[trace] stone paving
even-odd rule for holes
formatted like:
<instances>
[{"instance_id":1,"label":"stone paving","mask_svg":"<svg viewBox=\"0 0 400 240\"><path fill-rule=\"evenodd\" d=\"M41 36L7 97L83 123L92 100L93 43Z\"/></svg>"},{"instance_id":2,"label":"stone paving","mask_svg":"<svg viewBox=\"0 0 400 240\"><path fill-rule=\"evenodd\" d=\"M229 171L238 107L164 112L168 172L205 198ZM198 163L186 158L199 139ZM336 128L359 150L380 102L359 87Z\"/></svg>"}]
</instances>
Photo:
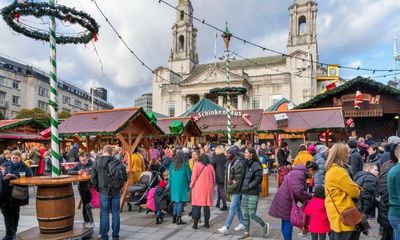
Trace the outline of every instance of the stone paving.
<instances>
[{"instance_id":1,"label":"stone paving","mask_svg":"<svg viewBox=\"0 0 400 240\"><path fill-rule=\"evenodd\" d=\"M121 213L121 222L120 239L132 240L143 239L149 240L168 239L182 239L201 240L205 239L216 240L233 240L238 238L244 232L236 232L232 229L238 224L237 219L234 220L229 235L220 234L217 229L221 227L224 223L226 218L227 212L214 208L211 209L210 229L203 228L201 222L197 231L191 228L191 219L187 214L190 210L190 206L187 206L183 219L188 224L179 226L171 223L171 217L167 215L162 225L155 225L155 215L151 213L147 214L144 210L140 213L135 209L131 212L125 211ZM272 218L267 215L267 211L273 198L274 193L276 190L272 177L270 177L270 197L260 198L258 209L258 214L266 221L270 223L271 231L270 235L268 239L282 239L280 232L280 220ZM30 205L21 208L21 214L19 224L18 231L23 231L33 227L37 226L35 211L35 197L34 188L30 188ZM262 239L262 229L256 222L251 222L251 234L254 239ZM375 220L370 221L372 229L369 237L363 236L359 239L367 240L368 239L379 239L378 232L378 227ZM99 210L94 208L93 212L96 225L92 239L97 239L99 228ZM303 237L298 237L298 230L294 227L293 234L293 239L297 240L311 239L310 234ZM0 236L5 235L5 230L3 218L1 216L0 221ZM76 210L75 222L82 222L82 215L81 210ZM79 195L75 185L75 196L78 202Z\"/></svg>"}]
</instances>

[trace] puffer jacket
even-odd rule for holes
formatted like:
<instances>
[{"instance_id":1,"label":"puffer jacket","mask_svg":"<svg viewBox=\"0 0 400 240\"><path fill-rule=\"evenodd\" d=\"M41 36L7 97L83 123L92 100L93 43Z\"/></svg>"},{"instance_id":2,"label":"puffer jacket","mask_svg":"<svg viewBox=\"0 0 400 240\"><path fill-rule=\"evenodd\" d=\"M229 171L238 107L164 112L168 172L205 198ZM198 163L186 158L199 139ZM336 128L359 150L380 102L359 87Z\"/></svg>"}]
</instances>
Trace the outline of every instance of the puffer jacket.
<instances>
[{"instance_id":1,"label":"puffer jacket","mask_svg":"<svg viewBox=\"0 0 400 240\"><path fill-rule=\"evenodd\" d=\"M288 185L290 184L292 189L295 200L297 202L299 201L304 204L304 203L312 198L312 195L306 191L306 181L307 177L306 172L306 168L302 165L296 165L293 169L284 179L283 184L279 188L273 200L270 208L268 213L270 216L284 220L289 220L292 206L291 194L290 194ZM290 177L290 182L288 180Z\"/></svg>"},{"instance_id":2,"label":"puffer jacket","mask_svg":"<svg viewBox=\"0 0 400 240\"><path fill-rule=\"evenodd\" d=\"M315 162L318 166L318 170L315 172L314 177L314 184L315 186L324 185L325 183L325 173L326 175L325 166L327 158L325 154L323 152L321 153L319 152L314 156Z\"/></svg>"},{"instance_id":3,"label":"puffer jacket","mask_svg":"<svg viewBox=\"0 0 400 240\"><path fill-rule=\"evenodd\" d=\"M242 184L241 191L242 194L251 195L257 195L261 192L261 188L262 176L263 172L262 167L260 161L253 159L246 162L246 167Z\"/></svg>"},{"instance_id":4,"label":"puffer jacket","mask_svg":"<svg viewBox=\"0 0 400 240\"><path fill-rule=\"evenodd\" d=\"M234 159L227 162L227 166L225 172L225 191L226 193L231 195L240 194L240 192L242 184L245 171L245 166L246 162L240 154L236 155Z\"/></svg>"},{"instance_id":5,"label":"puffer jacket","mask_svg":"<svg viewBox=\"0 0 400 240\"><path fill-rule=\"evenodd\" d=\"M381 154L379 154L378 152L373 155L369 155L366 160L367 163L373 163L377 165L378 166L380 158L381 158Z\"/></svg>"},{"instance_id":6,"label":"puffer jacket","mask_svg":"<svg viewBox=\"0 0 400 240\"><path fill-rule=\"evenodd\" d=\"M68 170L67 174L72 175L78 175L80 170L86 171L89 175L93 166L93 165L92 161L89 160L86 165L84 165L80 162L76 165L70 169ZM87 181L83 181L85 182L80 182L78 186L80 190L90 190L88 189L89 185L89 182Z\"/></svg>"},{"instance_id":7,"label":"puffer jacket","mask_svg":"<svg viewBox=\"0 0 400 240\"><path fill-rule=\"evenodd\" d=\"M362 187L362 191L360 196L358 199L358 206L362 212L368 215L373 212L376 206L376 202L375 197L376 197L377 181L378 179L371 173L362 171L357 173L354 177L354 181L361 187Z\"/></svg>"},{"instance_id":8,"label":"puffer jacket","mask_svg":"<svg viewBox=\"0 0 400 240\"><path fill-rule=\"evenodd\" d=\"M378 216L377 221L380 225L387 226L391 226L389 221L388 218L388 206L389 198L387 186L387 177L388 173L392 167L397 164L390 160L388 161L382 165L381 170L378 177L378 195L380 198L380 200L378 204Z\"/></svg>"}]
</instances>

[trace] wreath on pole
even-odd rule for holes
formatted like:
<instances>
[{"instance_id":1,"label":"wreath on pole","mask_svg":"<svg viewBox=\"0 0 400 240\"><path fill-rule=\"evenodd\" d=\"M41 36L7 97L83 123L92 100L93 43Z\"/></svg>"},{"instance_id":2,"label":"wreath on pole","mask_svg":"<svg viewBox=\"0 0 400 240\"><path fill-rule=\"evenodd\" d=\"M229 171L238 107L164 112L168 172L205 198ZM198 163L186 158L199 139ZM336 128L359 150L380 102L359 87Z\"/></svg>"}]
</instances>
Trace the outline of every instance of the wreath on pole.
<instances>
[{"instance_id":1,"label":"wreath on pole","mask_svg":"<svg viewBox=\"0 0 400 240\"><path fill-rule=\"evenodd\" d=\"M246 88L242 87L226 87L222 88L214 88L210 90L210 94L214 94L218 96L228 96L226 95L232 96L236 96L246 94L247 90Z\"/></svg>"},{"instance_id":2,"label":"wreath on pole","mask_svg":"<svg viewBox=\"0 0 400 240\"><path fill-rule=\"evenodd\" d=\"M68 34L56 33L56 44L67 44L71 43L78 44L86 44L92 40L97 41L97 37L99 30L99 26L95 20L88 14L84 12L75 10L75 9L60 5L52 5L48 3L19 2L15 2L1 10L1 14L4 20L7 24L10 27L15 31L33 39L45 41L49 41L49 32L44 30L38 29L19 22L21 16L33 16L37 18L45 16L51 16L63 21L81 25L86 30L82 32L74 34Z\"/></svg>"}]
</instances>

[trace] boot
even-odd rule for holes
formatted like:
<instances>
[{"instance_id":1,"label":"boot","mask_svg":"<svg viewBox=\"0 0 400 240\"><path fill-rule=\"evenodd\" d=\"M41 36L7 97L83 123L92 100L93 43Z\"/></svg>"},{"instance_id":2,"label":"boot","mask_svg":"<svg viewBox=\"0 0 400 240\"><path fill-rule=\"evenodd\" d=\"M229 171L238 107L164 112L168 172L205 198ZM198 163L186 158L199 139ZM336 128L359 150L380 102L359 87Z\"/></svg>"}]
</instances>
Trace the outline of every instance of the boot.
<instances>
[{"instance_id":1,"label":"boot","mask_svg":"<svg viewBox=\"0 0 400 240\"><path fill-rule=\"evenodd\" d=\"M177 225L183 225L187 223L185 222L183 222L181 217L177 217Z\"/></svg>"},{"instance_id":2,"label":"boot","mask_svg":"<svg viewBox=\"0 0 400 240\"><path fill-rule=\"evenodd\" d=\"M220 211L227 211L227 206L224 206L220 208Z\"/></svg>"},{"instance_id":3,"label":"boot","mask_svg":"<svg viewBox=\"0 0 400 240\"><path fill-rule=\"evenodd\" d=\"M173 216L172 223L175 224L177 223L177 217L175 216Z\"/></svg>"},{"instance_id":4,"label":"boot","mask_svg":"<svg viewBox=\"0 0 400 240\"><path fill-rule=\"evenodd\" d=\"M156 224L161 224L161 217L157 215L156 218Z\"/></svg>"},{"instance_id":5,"label":"boot","mask_svg":"<svg viewBox=\"0 0 400 240\"><path fill-rule=\"evenodd\" d=\"M197 230L198 226L198 219L194 219L193 222L193 226L191 227L195 230Z\"/></svg>"},{"instance_id":6,"label":"boot","mask_svg":"<svg viewBox=\"0 0 400 240\"><path fill-rule=\"evenodd\" d=\"M210 228L208 220L206 223L205 221L204 227L208 229L209 228Z\"/></svg>"}]
</instances>

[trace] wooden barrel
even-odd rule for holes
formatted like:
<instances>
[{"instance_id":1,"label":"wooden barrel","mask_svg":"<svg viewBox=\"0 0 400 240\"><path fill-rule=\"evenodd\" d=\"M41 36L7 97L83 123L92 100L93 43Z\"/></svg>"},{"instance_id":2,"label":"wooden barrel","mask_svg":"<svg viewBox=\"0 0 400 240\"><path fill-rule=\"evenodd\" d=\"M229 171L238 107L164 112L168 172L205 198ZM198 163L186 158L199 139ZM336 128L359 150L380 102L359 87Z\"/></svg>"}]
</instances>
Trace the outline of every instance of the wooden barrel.
<instances>
[{"instance_id":1,"label":"wooden barrel","mask_svg":"<svg viewBox=\"0 0 400 240\"><path fill-rule=\"evenodd\" d=\"M61 233L66 232L73 229L75 206L74 194L72 184L68 183L69 184L50 186L38 186L36 201L37 220L38 220L40 232L50 234Z\"/></svg>"}]
</instances>

